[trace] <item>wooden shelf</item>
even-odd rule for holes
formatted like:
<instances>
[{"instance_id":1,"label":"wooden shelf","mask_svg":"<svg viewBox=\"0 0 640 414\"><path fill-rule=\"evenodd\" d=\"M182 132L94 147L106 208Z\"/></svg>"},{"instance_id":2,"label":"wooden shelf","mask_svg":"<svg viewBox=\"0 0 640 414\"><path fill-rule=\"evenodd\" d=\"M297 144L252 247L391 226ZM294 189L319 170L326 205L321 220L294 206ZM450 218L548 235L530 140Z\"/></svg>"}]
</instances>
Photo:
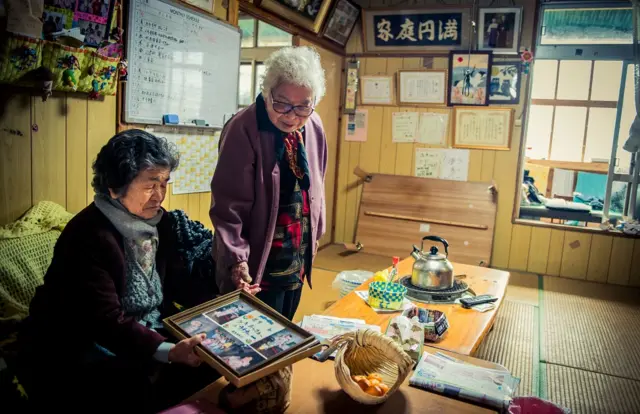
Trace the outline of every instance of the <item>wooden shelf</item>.
<instances>
[{"instance_id":1,"label":"wooden shelf","mask_svg":"<svg viewBox=\"0 0 640 414\"><path fill-rule=\"evenodd\" d=\"M546 166L552 168L562 169L566 170L586 172L603 174L607 174L609 169L609 163L583 162L557 161L549 160L544 160L526 159L525 162L531 164Z\"/></svg>"}]
</instances>

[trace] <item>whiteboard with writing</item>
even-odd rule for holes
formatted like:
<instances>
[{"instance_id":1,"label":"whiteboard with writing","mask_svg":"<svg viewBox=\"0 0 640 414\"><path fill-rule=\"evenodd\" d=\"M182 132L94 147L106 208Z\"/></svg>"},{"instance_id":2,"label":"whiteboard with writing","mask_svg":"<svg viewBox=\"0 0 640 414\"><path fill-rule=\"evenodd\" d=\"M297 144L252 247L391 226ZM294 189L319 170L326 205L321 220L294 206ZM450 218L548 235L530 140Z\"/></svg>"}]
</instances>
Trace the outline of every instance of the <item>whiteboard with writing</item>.
<instances>
[{"instance_id":1,"label":"whiteboard with writing","mask_svg":"<svg viewBox=\"0 0 640 414\"><path fill-rule=\"evenodd\" d=\"M181 123L192 124L193 119L203 120L213 127L222 127L225 121L237 111L237 102L241 39L239 29L204 13L197 12L169 0L131 0L129 11L129 26L127 46L128 70L128 80L125 91L125 123L161 124L164 114L178 114Z\"/></svg>"}]
</instances>

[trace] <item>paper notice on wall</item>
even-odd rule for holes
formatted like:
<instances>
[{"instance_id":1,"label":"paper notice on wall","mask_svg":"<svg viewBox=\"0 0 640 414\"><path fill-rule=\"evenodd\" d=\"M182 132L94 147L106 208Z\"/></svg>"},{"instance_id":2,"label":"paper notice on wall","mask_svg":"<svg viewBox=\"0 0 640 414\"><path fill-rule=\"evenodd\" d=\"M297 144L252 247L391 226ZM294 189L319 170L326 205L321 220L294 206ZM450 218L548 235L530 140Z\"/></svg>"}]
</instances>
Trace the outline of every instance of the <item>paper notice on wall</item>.
<instances>
[{"instance_id":1,"label":"paper notice on wall","mask_svg":"<svg viewBox=\"0 0 640 414\"><path fill-rule=\"evenodd\" d=\"M445 149L417 148L415 156L415 170L414 174L418 177L433 178L461 181L466 181L468 176L469 154L469 150Z\"/></svg>"},{"instance_id":2,"label":"paper notice on wall","mask_svg":"<svg viewBox=\"0 0 640 414\"><path fill-rule=\"evenodd\" d=\"M417 142L425 144L446 146L446 138L447 128L449 124L449 119L448 114L427 112L425 113L420 113L417 137Z\"/></svg>"},{"instance_id":3,"label":"paper notice on wall","mask_svg":"<svg viewBox=\"0 0 640 414\"><path fill-rule=\"evenodd\" d=\"M393 112L392 117L392 142L415 142L418 124L419 116L418 112Z\"/></svg>"},{"instance_id":4,"label":"paper notice on wall","mask_svg":"<svg viewBox=\"0 0 640 414\"><path fill-rule=\"evenodd\" d=\"M366 141L367 137L368 113L368 109L357 109L355 114L351 114L347 115L347 121L345 135L345 141L357 141L362 142Z\"/></svg>"},{"instance_id":5,"label":"paper notice on wall","mask_svg":"<svg viewBox=\"0 0 640 414\"><path fill-rule=\"evenodd\" d=\"M440 178L440 169L442 162L442 154L438 151L422 148L417 148L415 156L415 176L429 178Z\"/></svg>"},{"instance_id":6,"label":"paper notice on wall","mask_svg":"<svg viewBox=\"0 0 640 414\"><path fill-rule=\"evenodd\" d=\"M42 34L43 23L41 19L44 11L44 0L4 0L7 16L6 31L34 38L40 38Z\"/></svg>"}]
</instances>

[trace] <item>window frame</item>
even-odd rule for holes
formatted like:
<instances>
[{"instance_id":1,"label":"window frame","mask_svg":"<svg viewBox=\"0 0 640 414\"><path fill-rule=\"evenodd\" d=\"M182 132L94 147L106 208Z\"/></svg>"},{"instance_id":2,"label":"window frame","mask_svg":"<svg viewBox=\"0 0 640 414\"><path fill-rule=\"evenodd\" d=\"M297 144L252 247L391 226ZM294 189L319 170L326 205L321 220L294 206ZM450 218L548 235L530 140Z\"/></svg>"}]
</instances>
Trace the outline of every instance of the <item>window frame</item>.
<instances>
[{"instance_id":1,"label":"window frame","mask_svg":"<svg viewBox=\"0 0 640 414\"><path fill-rule=\"evenodd\" d=\"M544 15L544 11L550 9L577 8L583 7L594 8L600 7L607 8L617 7L626 8L630 7L629 3L617 1L602 1L591 3L583 0L579 1L574 0L549 3L542 3L539 7L538 21L536 25L535 44L535 60L558 60L558 71L555 82L559 82L560 60L592 60L591 76L592 78L595 61L622 61L623 66L618 100L616 106L616 116L613 141L609 158L609 168L616 168L612 165L613 151L619 144L620 125L625 94L625 82L627 76L634 76L633 72L629 75L628 66L633 63L633 44L620 45L540 45L541 39ZM521 126L521 132L519 154L516 174L514 203L511 223L515 224L554 229L601 234L611 234L618 237L633 238L638 237L598 227L577 226L555 223L541 222L520 218L521 187L524 171L527 133L530 110L534 100L531 96L534 77L533 69L527 80L527 91L523 111L524 117ZM585 138L588 130L588 111L585 128ZM549 144L551 148L553 140L553 125ZM578 56L575 49L582 49L582 53ZM589 88L589 98L591 95L591 82ZM627 187L627 196L631 193ZM591 105L586 108L599 107ZM554 110L553 123L555 116L555 103ZM610 187L608 183L605 191Z\"/></svg>"}]
</instances>

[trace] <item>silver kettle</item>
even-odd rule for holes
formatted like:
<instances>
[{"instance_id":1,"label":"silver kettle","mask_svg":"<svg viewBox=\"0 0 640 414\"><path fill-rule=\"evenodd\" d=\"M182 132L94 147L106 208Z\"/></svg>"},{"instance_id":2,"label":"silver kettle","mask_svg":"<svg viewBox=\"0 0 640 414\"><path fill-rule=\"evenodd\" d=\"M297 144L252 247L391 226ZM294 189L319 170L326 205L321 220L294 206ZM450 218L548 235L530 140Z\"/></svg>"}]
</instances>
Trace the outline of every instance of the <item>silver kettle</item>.
<instances>
[{"instance_id":1,"label":"silver kettle","mask_svg":"<svg viewBox=\"0 0 640 414\"><path fill-rule=\"evenodd\" d=\"M421 248L419 250L414 244L412 255L415 260L412 271L411 282L414 286L431 290L444 290L454 287L454 281L453 266L448 260L448 244L446 240L437 236L425 236L422 240ZM432 246L427 254L423 250L425 240L440 242L444 245L445 255L438 253L437 246Z\"/></svg>"}]
</instances>

